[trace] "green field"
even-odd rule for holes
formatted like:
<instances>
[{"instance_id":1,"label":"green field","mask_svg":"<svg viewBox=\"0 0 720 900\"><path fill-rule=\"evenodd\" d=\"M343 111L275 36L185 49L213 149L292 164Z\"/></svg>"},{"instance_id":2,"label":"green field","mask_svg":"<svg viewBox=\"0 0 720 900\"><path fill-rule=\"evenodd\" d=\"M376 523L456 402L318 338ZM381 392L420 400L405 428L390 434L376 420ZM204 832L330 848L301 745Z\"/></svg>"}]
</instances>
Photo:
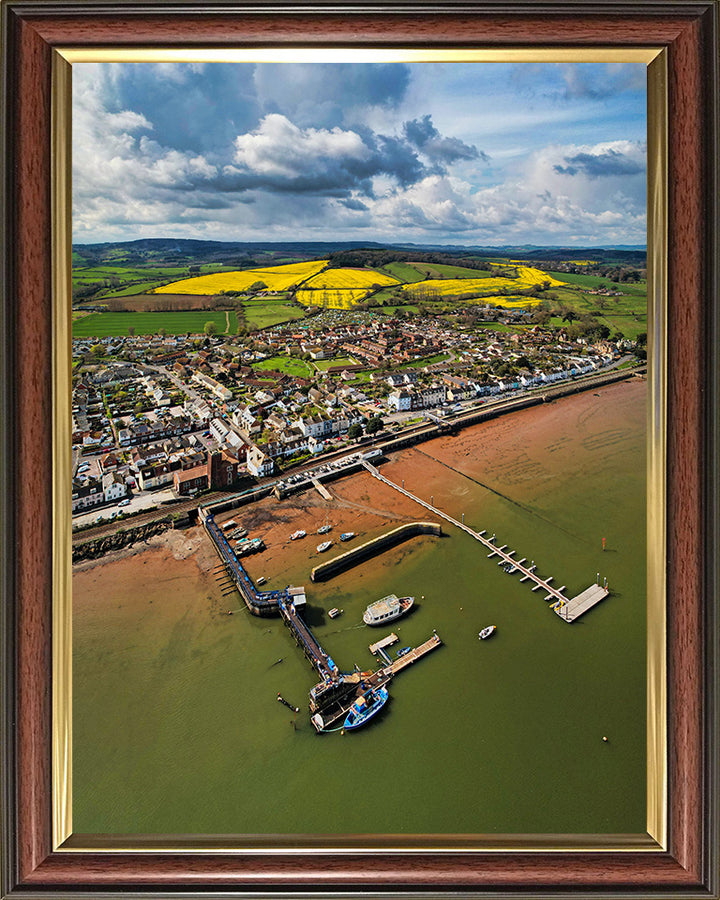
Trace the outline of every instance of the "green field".
<instances>
[{"instance_id":1,"label":"green field","mask_svg":"<svg viewBox=\"0 0 720 900\"><path fill-rule=\"evenodd\" d=\"M400 367L400 369L415 368L422 368L428 365L432 365L438 363L443 362L450 359L450 353L442 352L431 356L422 358L415 360Z\"/></svg>"},{"instance_id":2,"label":"green field","mask_svg":"<svg viewBox=\"0 0 720 900\"><path fill-rule=\"evenodd\" d=\"M246 324L249 328L260 329L271 327L286 322L303 318L305 314L304 309L280 301L263 299L255 301L247 301L243 303Z\"/></svg>"},{"instance_id":3,"label":"green field","mask_svg":"<svg viewBox=\"0 0 720 900\"><path fill-rule=\"evenodd\" d=\"M237 334L237 317L232 313L209 311L192 311L184 312L91 313L73 322L73 338L120 336L129 336L129 328L134 328L136 335L149 334L158 334L162 328L169 334L203 333L205 324L209 321L215 322L219 334Z\"/></svg>"},{"instance_id":4,"label":"green field","mask_svg":"<svg viewBox=\"0 0 720 900\"><path fill-rule=\"evenodd\" d=\"M385 305L381 307L374 308L375 311L385 315L395 315L397 312L410 311L416 314L419 312L418 306L410 304L406 304L402 305Z\"/></svg>"},{"instance_id":5,"label":"green field","mask_svg":"<svg viewBox=\"0 0 720 900\"><path fill-rule=\"evenodd\" d=\"M308 363L303 360L285 356L275 356L257 363L253 364L253 368L259 371L276 371L302 378L311 378L314 373L312 368Z\"/></svg>"},{"instance_id":6,"label":"green field","mask_svg":"<svg viewBox=\"0 0 720 900\"><path fill-rule=\"evenodd\" d=\"M316 368L320 371L326 371L332 367L340 366L357 365L358 361L346 356L344 357L339 357L331 359L321 360L315 361Z\"/></svg>"},{"instance_id":7,"label":"green field","mask_svg":"<svg viewBox=\"0 0 720 900\"><path fill-rule=\"evenodd\" d=\"M72 283L74 291L91 286L99 287L98 292L92 296L92 300L108 297L122 296L145 292L187 276L190 274L188 266L176 267L157 266L155 267L111 265L96 266L92 267L76 265L80 258L74 253L73 260ZM226 270L231 267L218 264L208 264L195 267L200 271L192 274L206 274Z\"/></svg>"},{"instance_id":8,"label":"green field","mask_svg":"<svg viewBox=\"0 0 720 900\"><path fill-rule=\"evenodd\" d=\"M488 270L476 269L452 265L431 263L433 264L417 263L413 265L424 274L426 273L432 278L473 278L496 277L496 273L492 272Z\"/></svg>"},{"instance_id":9,"label":"green field","mask_svg":"<svg viewBox=\"0 0 720 900\"><path fill-rule=\"evenodd\" d=\"M398 279L400 282L416 282L422 280L424 275L419 272L418 269L408 263L404 262L395 261L379 268L378 270Z\"/></svg>"}]
</instances>

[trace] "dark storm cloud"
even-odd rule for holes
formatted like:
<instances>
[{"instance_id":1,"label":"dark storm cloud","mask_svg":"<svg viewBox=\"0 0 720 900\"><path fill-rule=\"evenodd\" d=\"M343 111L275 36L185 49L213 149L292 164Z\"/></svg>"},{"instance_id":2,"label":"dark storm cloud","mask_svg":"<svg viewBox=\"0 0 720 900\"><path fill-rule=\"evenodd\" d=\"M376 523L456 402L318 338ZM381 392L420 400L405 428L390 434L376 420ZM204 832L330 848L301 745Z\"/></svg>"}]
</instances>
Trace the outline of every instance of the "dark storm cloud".
<instances>
[{"instance_id":1,"label":"dark storm cloud","mask_svg":"<svg viewBox=\"0 0 720 900\"><path fill-rule=\"evenodd\" d=\"M461 160L481 159L485 162L489 161L487 154L478 150L475 146L466 144L456 138L443 137L432 122L432 117L428 114L419 119L407 120L403 126L403 132L407 141L423 152L427 157L438 165L443 166Z\"/></svg>"},{"instance_id":2,"label":"dark storm cloud","mask_svg":"<svg viewBox=\"0 0 720 900\"><path fill-rule=\"evenodd\" d=\"M445 174L450 161L478 158L477 150L451 138L444 138L428 119L411 123L402 137L380 134L365 126L352 129L302 128L282 114L274 113L264 117L256 130L236 137L234 161L210 182L220 191L241 191L255 189L278 192L317 193L327 196L346 197L353 193L373 198L375 178L390 179L401 188L408 188L429 175Z\"/></svg>"},{"instance_id":3,"label":"dark storm cloud","mask_svg":"<svg viewBox=\"0 0 720 900\"><path fill-rule=\"evenodd\" d=\"M592 179L603 177L636 175L645 171L645 166L635 159L631 159L617 151L611 150L596 155L585 153L581 153L564 158L566 166L556 165L552 168L559 174L572 176L583 174Z\"/></svg>"},{"instance_id":4,"label":"dark storm cloud","mask_svg":"<svg viewBox=\"0 0 720 900\"><path fill-rule=\"evenodd\" d=\"M357 192L369 197L373 195L373 179L380 176L391 178L403 187L416 183L428 173L427 167L422 163L414 149L404 140L375 133L366 128L356 130L301 128L279 113L265 117L253 133L238 136L235 141L236 151L233 164L225 167L221 175L212 181L218 190L233 191L256 189L281 192L318 193L328 196L349 196L350 192Z\"/></svg>"}]
</instances>

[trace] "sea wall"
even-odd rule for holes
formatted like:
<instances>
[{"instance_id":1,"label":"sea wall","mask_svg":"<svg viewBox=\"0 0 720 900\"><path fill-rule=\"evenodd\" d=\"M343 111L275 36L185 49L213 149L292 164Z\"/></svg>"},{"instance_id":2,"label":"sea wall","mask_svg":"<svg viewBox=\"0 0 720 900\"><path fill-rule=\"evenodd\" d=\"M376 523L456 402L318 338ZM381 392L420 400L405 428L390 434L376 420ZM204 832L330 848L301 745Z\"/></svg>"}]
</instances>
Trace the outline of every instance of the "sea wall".
<instances>
[{"instance_id":1,"label":"sea wall","mask_svg":"<svg viewBox=\"0 0 720 900\"><path fill-rule=\"evenodd\" d=\"M414 536L425 534L442 536L441 524L428 522L415 522L402 525L346 552L322 563L312 569L310 578L314 582L326 580L347 569Z\"/></svg>"},{"instance_id":2,"label":"sea wall","mask_svg":"<svg viewBox=\"0 0 720 900\"><path fill-rule=\"evenodd\" d=\"M74 544L72 550L72 559L73 563L88 559L96 559L112 551L121 549L160 533L179 524L179 520L174 521L168 516L163 519L128 528L122 528L114 533L83 542ZM188 517L183 517L186 521Z\"/></svg>"}]
</instances>

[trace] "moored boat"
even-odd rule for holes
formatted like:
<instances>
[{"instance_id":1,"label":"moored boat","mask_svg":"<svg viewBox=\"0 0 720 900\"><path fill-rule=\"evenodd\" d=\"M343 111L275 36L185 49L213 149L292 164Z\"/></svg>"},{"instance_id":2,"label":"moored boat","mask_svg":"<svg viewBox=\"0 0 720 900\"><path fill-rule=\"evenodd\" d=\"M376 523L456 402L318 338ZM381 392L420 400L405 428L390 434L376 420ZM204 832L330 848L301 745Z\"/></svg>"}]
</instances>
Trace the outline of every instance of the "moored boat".
<instances>
[{"instance_id":1,"label":"moored boat","mask_svg":"<svg viewBox=\"0 0 720 900\"><path fill-rule=\"evenodd\" d=\"M317 546L316 550L320 553L324 552L329 549L332 545L333 541L325 541Z\"/></svg>"},{"instance_id":2,"label":"moored boat","mask_svg":"<svg viewBox=\"0 0 720 900\"><path fill-rule=\"evenodd\" d=\"M358 728L367 723L385 704L388 698L388 692L385 686L368 691L355 701L350 708L344 722L344 728L347 730L353 730Z\"/></svg>"},{"instance_id":3,"label":"moored boat","mask_svg":"<svg viewBox=\"0 0 720 900\"><path fill-rule=\"evenodd\" d=\"M363 621L368 625L372 626L384 624L398 618L408 611L412 606L414 602L414 597L406 597L398 598L396 594L391 594L369 605L363 615Z\"/></svg>"},{"instance_id":4,"label":"moored boat","mask_svg":"<svg viewBox=\"0 0 720 900\"><path fill-rule=\"evenodd\" d=\"M346 541L350 540L354 537L356 533L352 532L348 532L346 533L342 533L340 537L341 542L342 541Z\"/></svg>"},{"instance_id":5,"label":"moored boat","mask_svg":"<svg viewBox=\"0 0 720 900\"><path fill-rule=\"evenodd\" d=\"M409 646L405 646L407 647L400 648L396 653L396 657L400 658L404 656L411 651L412 648Z\"/></svg>"},{"instance_id":6,"label":"moored boat","mask_svg":"<svg viewBox=\"0 0 720 900\"><path fill-rule=\"evenodd\" d=\"M479 633L479 639L483 640L491 636L496 630L496 625L491 625L482 629Z\"/></svg>"},{"instance_id":7,"label":"moored boat","mask_svg":"<svg viewBox=\"0 0 720 900\"><path fill-rule=\"evenodd\" d=\"M266 583L266 577L262 576L257 579L256 584L257 585L262 585Z\"/></svg>"},{"instance_id":8,"label":"moored boat","mask_svg":"<svg viewBox=\"0 0 720 900\"><path fill-rule=\"evenodd\" d=\"M289 540L293 541L302 538L306 536L306 530L298 530L292 533Z\"/></svg>"},{"instance_id":9,"label":"moored boat","mask_svg":"<svg viewBox=\"0 0 720 900\"><path fill-rule=\"evenodd\" d=\"M333 608L329 610L328 614L330 618L335 618L339 616L341 614L341 610L338 608Z\"/></svg>"},{"instance_id":10,"label":"moored boat","mask_svg":"<svg viewBox=\"0 0 720 900\"><path fill-rule=\"evenodd\" d=\"M332 529L332 525L328 524L326 524L317 529L317 533L321 535L330 532Z\"/></svg>"}]
</instances>

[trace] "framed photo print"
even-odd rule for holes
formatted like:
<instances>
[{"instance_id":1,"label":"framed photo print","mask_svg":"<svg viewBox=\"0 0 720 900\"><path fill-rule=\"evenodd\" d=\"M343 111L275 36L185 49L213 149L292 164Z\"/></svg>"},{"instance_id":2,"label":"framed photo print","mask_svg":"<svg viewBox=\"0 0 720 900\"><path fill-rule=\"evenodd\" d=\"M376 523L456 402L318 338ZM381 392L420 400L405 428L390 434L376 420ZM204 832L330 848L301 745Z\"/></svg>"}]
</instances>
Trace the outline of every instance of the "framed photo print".
<instances>
[{"instance_id":1,"label":"framed photo print","mask_svg":"<svg viewBox=\"0 0 720 900\"><path fill-rule=\"evenodd\" d=\"M713 2L428 5L424 4L284 6L9 2L3 8L4 315L3 896L427 896L570 895L717 896L717 238L718 4Z\"/></svg>"}]
</instances>

